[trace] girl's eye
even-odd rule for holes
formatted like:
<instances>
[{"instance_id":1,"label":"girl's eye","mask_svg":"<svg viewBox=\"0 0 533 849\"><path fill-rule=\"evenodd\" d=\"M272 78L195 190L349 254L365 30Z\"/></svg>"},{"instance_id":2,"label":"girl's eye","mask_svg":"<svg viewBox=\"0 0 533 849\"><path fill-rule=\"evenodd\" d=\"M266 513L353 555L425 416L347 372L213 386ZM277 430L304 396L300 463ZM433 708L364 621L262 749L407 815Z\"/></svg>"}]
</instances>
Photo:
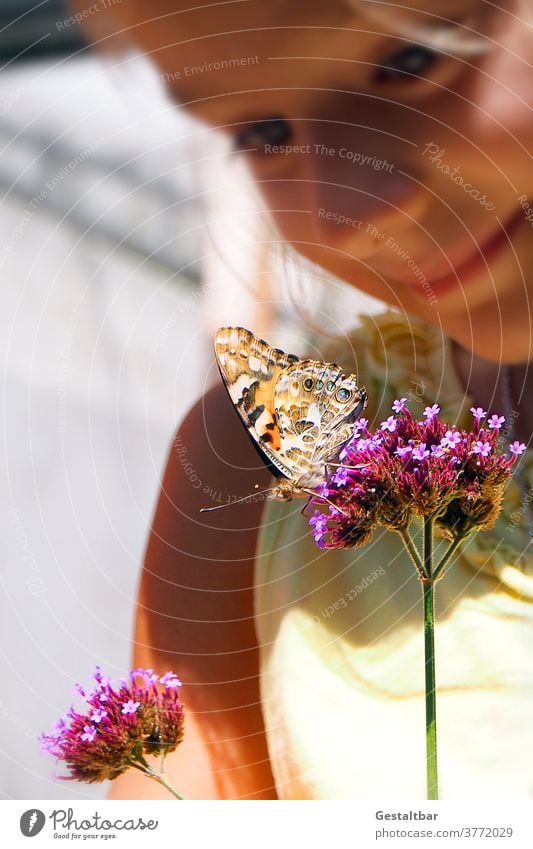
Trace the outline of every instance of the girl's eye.
<instances>
[{"instance_id":1,"label":"girl's eye","mask_svg":"<svg viewBox=\"0 0 533 849\"><path fill-rule=\"evenodd\" d=\"M419 45L412 45L394 53L383 61L383 67L378 68L376 72L376 80L379 82L385 82L407 80L413 77L423 76L428 69L438 60L439 54L429 48Z\"/></svg>"},{"instance_id":2,"label":"girl's eye","mask_svg":"<svg viewBox=\"0 0 533 849\"><path fill-rule=\"evenodd\" d=\"M235 148L239 149L246 148L262 148L266 145L276 145L285 144L290 140L292 133L289 123L285 119L277 117L266 119L248 124L236 135L235 142Z\"/></svg>"}]
</instances>

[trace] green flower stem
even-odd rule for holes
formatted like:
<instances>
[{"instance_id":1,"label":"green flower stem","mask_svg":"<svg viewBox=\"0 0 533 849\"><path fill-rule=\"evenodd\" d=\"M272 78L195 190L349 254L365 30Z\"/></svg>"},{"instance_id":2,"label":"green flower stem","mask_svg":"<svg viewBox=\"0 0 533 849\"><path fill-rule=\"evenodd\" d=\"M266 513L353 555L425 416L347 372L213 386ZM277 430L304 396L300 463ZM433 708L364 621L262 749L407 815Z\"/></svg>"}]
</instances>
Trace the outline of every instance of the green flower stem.
<instances>
[{"instance_id":1,"label":"green flower stem","mask_svg":"<svg viewBox=\"0 0 533 849\"><path fill-rule=\"evenodd\" d=\"M444 573L445 568L468 535L464 534L455 538L434 569L433 563L434 557L434 516L428 516L423 520L422 545L422 556L420 553L407 527L398 531L403 541L405 548L417 570L422 585L424 616L425 691L426 727L426 756L427 796L428 800L438 800L437 739L434 626L435 622L435 584Z\"/></svg>"},{"instance_id":2,"label":"green flower stem","mask_svg":"<svg viewBox=\"0 0 533 849\"><path fill-rule=\"evenodd\" d=\"M433 517L431 516L424 518L423 529L423 566L426 579L432 580L433 576Z\"/></svg>"},{"instance_id":3,"label":"green flower stem","mask_svg":"<svg viewBox=\"0 0 533 849\"><path fill-rule=\"evenodd\" d=\"M465 540L467 536L465 533L465 535L456 537L437 565L435 569L433 577L436 580L442 576L446 567L453 555L454 555Z\"/></svg>"},{"instance_id":4,"label":"green flower stem","mask_svg":"<svg viewBox=\"0 0 533 849\"><path fill-rule=\"evenodd\" d=\"M426 733L427 794L428 800L438 800L437 747L436 700L435 675L434 617L435 580L422 580L424 615L425 678Z\"/></svg>"},{"instance_id":5,"label":"green flower stem","mask_svg":"<svg viewBox=\"0 0 533 849\"><path fill-rule=\"evenodd\" d=\"M180 794L166 778L163 774L158 774L151 771L147 774L151 778L156 781L167 789L176 799L181 800L185 800L184 796Z\"/></svg>"},{"instance_id":6,"label":"green flower stem","mask_svg":"<svg viewBox=\"0 0 533 849\"><path fill-rule=\"evenodd\" d=\"M166 778L163 773L156 773L145 759L140 750L136 750L134 757L129 760L129 764L131 767L139 770L149 778L156 781L163 786L178 800L184 800L187 798L180 794L177 790Z\"/></svg>"},{"instance_id":7,"label":"green flower stem","mask_svg":"<svg viewBox=\"0 0 533 849\"><path fill-rule=\"evenodd\" d=\"M398 531L402 539L404 546L407 551L421 578L423 577L423 567L421 559L413 540L410 535L407 527Z\"/></svg>"}]
</instances>

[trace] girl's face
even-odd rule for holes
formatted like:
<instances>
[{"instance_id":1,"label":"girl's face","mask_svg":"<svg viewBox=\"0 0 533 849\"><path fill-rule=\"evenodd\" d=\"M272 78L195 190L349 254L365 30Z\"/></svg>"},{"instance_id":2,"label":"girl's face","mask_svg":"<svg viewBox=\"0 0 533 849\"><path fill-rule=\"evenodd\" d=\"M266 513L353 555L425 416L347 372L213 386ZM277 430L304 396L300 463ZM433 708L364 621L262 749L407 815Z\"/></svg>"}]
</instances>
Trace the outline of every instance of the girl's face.
<instances>
[{"instance_id":1,"label":"girl's face","mask_svg":"<svg viewBox=\"0 0 533 849\"><path fill-rule=\"evenodd\" d=\"M198 117L232 135L235 147L244 153L283 237L309 259L367 293L443 327L454 339L485 357L513 361L529 358L529 270L533 268L533 133L532 8L529 0L403 0L393 3L370 0L236 0L221 3L166 0L150 4L149 21L145 3L128 1L111 9L121 26L158 63L170 95Z\"/></svg>"}]
</instances>

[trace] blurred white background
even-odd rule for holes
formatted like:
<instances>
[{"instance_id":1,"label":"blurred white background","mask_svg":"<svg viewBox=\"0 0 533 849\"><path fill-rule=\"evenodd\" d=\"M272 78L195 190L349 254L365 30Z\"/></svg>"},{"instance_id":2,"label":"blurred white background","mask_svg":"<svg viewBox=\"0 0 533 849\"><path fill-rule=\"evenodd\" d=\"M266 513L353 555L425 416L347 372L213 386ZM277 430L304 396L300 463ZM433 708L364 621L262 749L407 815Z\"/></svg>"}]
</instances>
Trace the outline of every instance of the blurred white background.
<instances>
[{"instance_id":1,"label":"blurred white background","mask_svg":"<svg viewBox=\"0 0 533 849\"><path fill-rule=\"evenodd\" d=\"M186 169L176 169L175 161L188 162L190 126L176 117L160 135L161 149L153 156L155 126L137 113L115 78L93 58L20 62L0 74L0 104L10 104L0 120L0 236L3 471L1 548L2 612L0 619L0 746L2 750L0 792L7 798L60 798L102 795L105 788L53 781L54 763L40 755L36 739L73 700L73 681L87 678L97 662L117 676L129 666L134 595L160 475L172 433L187 407L199 395L206 359L198 293L200 245L200 216Z\"/></svg>"}]
</instances>

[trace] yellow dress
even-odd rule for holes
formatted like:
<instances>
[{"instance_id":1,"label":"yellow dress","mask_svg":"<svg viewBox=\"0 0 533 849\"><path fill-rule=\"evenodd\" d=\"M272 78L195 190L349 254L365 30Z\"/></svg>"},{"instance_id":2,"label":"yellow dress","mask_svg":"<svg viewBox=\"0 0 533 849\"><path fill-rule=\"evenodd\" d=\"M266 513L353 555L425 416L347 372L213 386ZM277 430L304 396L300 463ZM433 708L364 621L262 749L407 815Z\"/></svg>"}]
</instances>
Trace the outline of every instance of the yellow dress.
<instances>
[{"instance_id":1,"label":"yellow dress","mask_svg":"<svg viewBox=\"0 0 533 849\"><path fill-rule=\"evenodd\" d=\"M268 504L258 544L255 580L256 627L259 641L261 698L271 760L280 799L425 799L424 666L420 583L397 535L379 531L365 547L344 551L319 551L300 512L303 502ZM437 586L436 656L440 797L444 799L533 799L533 556L521 510L521 493L514 480L507 489L504 509L494 529L474 537ZM446 421L471 422L470 405L455 374L443 365L451 362L449 346L436 329L386 313L368 318L331 357L353 371L355 350L358 376L369 392L368 418L377 422L388 415L394 397L409 396L412 412L438 401ZM533 485L533 451L520 458L527 487Z\"/></svg>"}]
</instances>

